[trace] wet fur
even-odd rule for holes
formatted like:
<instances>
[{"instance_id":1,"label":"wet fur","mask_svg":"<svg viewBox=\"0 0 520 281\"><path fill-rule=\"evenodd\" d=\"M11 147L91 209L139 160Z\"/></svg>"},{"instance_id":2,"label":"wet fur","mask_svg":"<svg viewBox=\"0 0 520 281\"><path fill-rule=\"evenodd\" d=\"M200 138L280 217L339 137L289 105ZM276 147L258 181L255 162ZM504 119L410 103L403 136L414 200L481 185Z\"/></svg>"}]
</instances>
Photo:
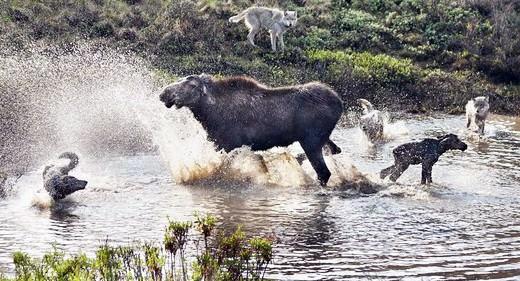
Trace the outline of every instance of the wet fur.
<instances>
[{"instance_id":1,"label":"wet fur","mask_svg":"<svg viewBox=\"0 0 520 281\"><path fill-rule=\"evenodd\" d=\"M282 11L277 9L264 7L250 7L235 16L229 18L229 22L237 23L243 19L249 30L247 37L251 45L256 46L254 40L256 36L261 30L263 28L268 30L270 34L272 50L275 51L280 50L284 50L285 46L283 36L287 29L295 25L297 21L297 13L294 11Z\"/></svg>"},{"instance_id":2,"label":"wet fur","mask_svg":"<svg viewBox=\"0 0 520 281\"><path fill-rule=\"evenodd\" d=\"M390 180L395 182L410 165L422 164L422 171L421 184L432 183L432 168L442 154L448 150L452 150L456 149L464 151L467 149L467 145L463 142L454 134L449 134L435 139L428 138L420 142L413 142L404 144L397 147L393 150L393 154L395 162L392 166L384 169L380 172L381 179L383 179L390 175Z\"/></svg>"},{"instance_id":3,"label":"wet fur","mask_svg":"<svg viewBox=\"0 0 520 281\"><path fill-rule=\"evenodd\" d=\"M477 132L482 135L484 134L485 122L489 113L489 107L490 109L489 101L489 97L479 96L481 97L476 97L468 101L465 108L466 110L466 127L469 129L474 123L477 128Z\"/></svg>"},{"instance_id":4,"label":"wet fur","mask_svg":"<svg viewBox=\"0 0 520 281\"><path fill-rule=\"evenodd\" d=\"M329 138L343 111L342 102L336 92L326 85L316 82L287 87L271 88L263 85L250 78L242 77L232 77L218 80L206 75L194 75L185 78L165 88L160 98L168 108L174 105L180 107L187 106L206 130L210 139L214 141L218 148L228 152L243 145L250 146L252 150L266 150L275 146L284 147L296 142L300 143L313 167L317 173L321 184L326 185L331 173L324 162L322 148L328 143L335 154L341 151Z\"/></svg>"},{"instance_id":5,"label":"wet fur","mask_svg":"<svg viewBox=\"0 0 520 281\"><path fill-rule=\"evenodd\" d=\"M68 164L64 166L49 165L45 167L43 172L44 188L54 200L62 199L71 194L77 191L85 188L87 181L77 179L77 178L68 175L69 172L77 166L79 162L79 158L75 153L69 152L65 152L60 155L57 159L68 159L70 160Z\"/></svg>"},{"instance_id":6,"label":"wet fur","mask_svg":"<svg viewBox=\"0 0 520 281\"><path fill-rule=\"evenodd\" d=\"M368 100L364 99L358 99L358 101L363 108L363 114L360 119L360 127L364 134L365 134L369 141L373 143L382 140L384 137L384 120L382 114L379 110L375 110L372 104Z\"/></svg>"}]
</instances>

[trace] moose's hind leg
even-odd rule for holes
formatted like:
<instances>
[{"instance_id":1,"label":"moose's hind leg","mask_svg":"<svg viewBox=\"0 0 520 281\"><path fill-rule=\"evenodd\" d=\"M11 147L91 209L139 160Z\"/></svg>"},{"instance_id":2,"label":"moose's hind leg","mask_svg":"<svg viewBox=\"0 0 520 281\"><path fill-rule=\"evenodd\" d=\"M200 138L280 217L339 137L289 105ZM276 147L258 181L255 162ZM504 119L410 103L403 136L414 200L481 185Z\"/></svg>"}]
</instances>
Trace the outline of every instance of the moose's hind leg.
<instances>
[{"instance_id":1,"label":"moose's hind leg","mask_svg":"<svg viewBox=\"0 0 520 281\"><path fill-rule=\"evenodd\" d=\"M300 143L306 154L314 170L316 171L320 185L325 187L331 175L331 173L326 164L323 157L323 152L322 150L324 142L317 140L309 141L311 140L307 140Z\"/></svg>"}]
</instances>

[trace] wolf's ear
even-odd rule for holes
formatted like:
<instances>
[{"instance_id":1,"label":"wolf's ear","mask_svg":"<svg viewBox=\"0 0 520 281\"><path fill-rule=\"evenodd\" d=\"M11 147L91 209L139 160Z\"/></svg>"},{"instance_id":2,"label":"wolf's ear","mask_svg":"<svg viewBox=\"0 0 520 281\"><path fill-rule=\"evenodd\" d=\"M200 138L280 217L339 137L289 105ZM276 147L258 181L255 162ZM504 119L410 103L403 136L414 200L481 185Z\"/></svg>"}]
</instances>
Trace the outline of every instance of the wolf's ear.
<instances>
[{"instance_id":1,"label":"wolf's ear","mask_svg":"<svg viewBox=\"0 0 520 281\"><path fill-rule=\"evenodd\" d=\"M287 16L288 15L288 11L284 11L284 16Z\"/></svg>"},{"instance_id":2,"label":"wolf's ear","mask_svg":"<svg viewBox=\"0 0 520 281\"><path fill-rule=\"evenodd\" d=\"M294 16L297 17L297 11L294 11Z\"/></svg>"},{"instance_id":3,"label":"wolf's ear","mask_svg":"<svg viewBox=\"0 0 520 281\"><path fill-rule=\"evenodd\" d=\"M485 96L485 101L489 103L489 96Z\"/></svg>"},{"instance_id":4,"label":"wolf's ear","mask_svg":"<svg viewBox=\"0 0 520 281\"><path fill-rule=\"evenodd\" d=\"M437 136L437 138L438 140L442 140L447 138L451 135L448 134L448 135Z\"/></svg>"}]
</instances>

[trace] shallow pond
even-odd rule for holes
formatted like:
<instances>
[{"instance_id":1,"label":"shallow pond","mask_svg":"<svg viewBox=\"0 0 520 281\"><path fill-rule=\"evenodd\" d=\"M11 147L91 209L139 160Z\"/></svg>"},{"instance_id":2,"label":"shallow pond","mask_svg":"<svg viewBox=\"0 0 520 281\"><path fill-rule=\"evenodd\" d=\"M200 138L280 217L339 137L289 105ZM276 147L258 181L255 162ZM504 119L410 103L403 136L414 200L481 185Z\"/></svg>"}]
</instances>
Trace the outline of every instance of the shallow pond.
<instances>
[{"instance_id":1,"label":"shallow pond","mask_svg":"<svg viewBox=\"0 0 520 281\"><path fill-rule=\"evenodd\" d=\"M480 139L465 132L463 116L438 115L433 117L406 117L391 125L392 141L376 146L368 146L357 128L342 128L335 131L332 137L344 151L336 161L351 161L364 173L376 175L378 171L391 164L391 149L400 143L449 132L458 133L470 146L466 152L447 152L433 168L433 186L420 186L420 167L412 166L395 184L383 183L386 189L374 195L360 195L317 187L227 186L218 184L189 186L175 185L165 164L159 155L143 155L83 160L74 175L90 180L87 189L79 192L50 210L39 210L31 207L32 197L41 184L40 171L34 171L20 178L16 195L0 203L0 267L4 271L12 271L11 252L21 250L38 255L50 249L52 244L67 251L92 253L105 239L118 245L138 240L160 239L168 216L174 219L190 219L194 211L211 212L229 226L242 225L249 234L274 234L280 239L275 248L275 259L266 276L271 279L291 280L388 279L412 280L443 279L514 279L520 276L520 171L520 119L493 116L488 123L486 136Z\"/></svg>"}]
</instances>

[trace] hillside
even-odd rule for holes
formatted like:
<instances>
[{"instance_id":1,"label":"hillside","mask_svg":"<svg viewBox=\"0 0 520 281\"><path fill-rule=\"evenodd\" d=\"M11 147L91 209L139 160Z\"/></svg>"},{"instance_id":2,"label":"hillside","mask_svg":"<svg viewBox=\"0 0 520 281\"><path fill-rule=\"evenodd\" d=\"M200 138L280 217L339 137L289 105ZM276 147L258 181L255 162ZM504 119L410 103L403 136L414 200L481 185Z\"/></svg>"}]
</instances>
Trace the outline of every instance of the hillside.
<instances>
[{"instance_id":1,"label":"hillside","mask_svg":"<svg viewBox=\"0 0 520 281\"><path fill-rule=\"evenodd\" d=\"M494 112L520 114L520 0L495 1L491 0L359 0L257 1L258 4L281 7L298 11L299 24L287 32L285 38L287 49L282 53L271 53L267 31L261 33L257 40L259 48L252 47L246 43L247 30L243 23L231 24L227 19L253 3L243 0L227 1L211 0L192 1L132 0L37 1L21 0L8 0L0 4L0 38L2 46L22 48L31 42L40 41L66 45L80 38L95 41L125 50L136 52L149 60L154 67L173 75L181 75L205 72L218 75L247 74L273 86L317 80L331 84L343 97L346 105L352 105L356 97L366 97L377 105L393 109L417 112L436 110L447 112L461 112L463 104L471 97L490 94Z\"/></svg>"}]
</instances>

